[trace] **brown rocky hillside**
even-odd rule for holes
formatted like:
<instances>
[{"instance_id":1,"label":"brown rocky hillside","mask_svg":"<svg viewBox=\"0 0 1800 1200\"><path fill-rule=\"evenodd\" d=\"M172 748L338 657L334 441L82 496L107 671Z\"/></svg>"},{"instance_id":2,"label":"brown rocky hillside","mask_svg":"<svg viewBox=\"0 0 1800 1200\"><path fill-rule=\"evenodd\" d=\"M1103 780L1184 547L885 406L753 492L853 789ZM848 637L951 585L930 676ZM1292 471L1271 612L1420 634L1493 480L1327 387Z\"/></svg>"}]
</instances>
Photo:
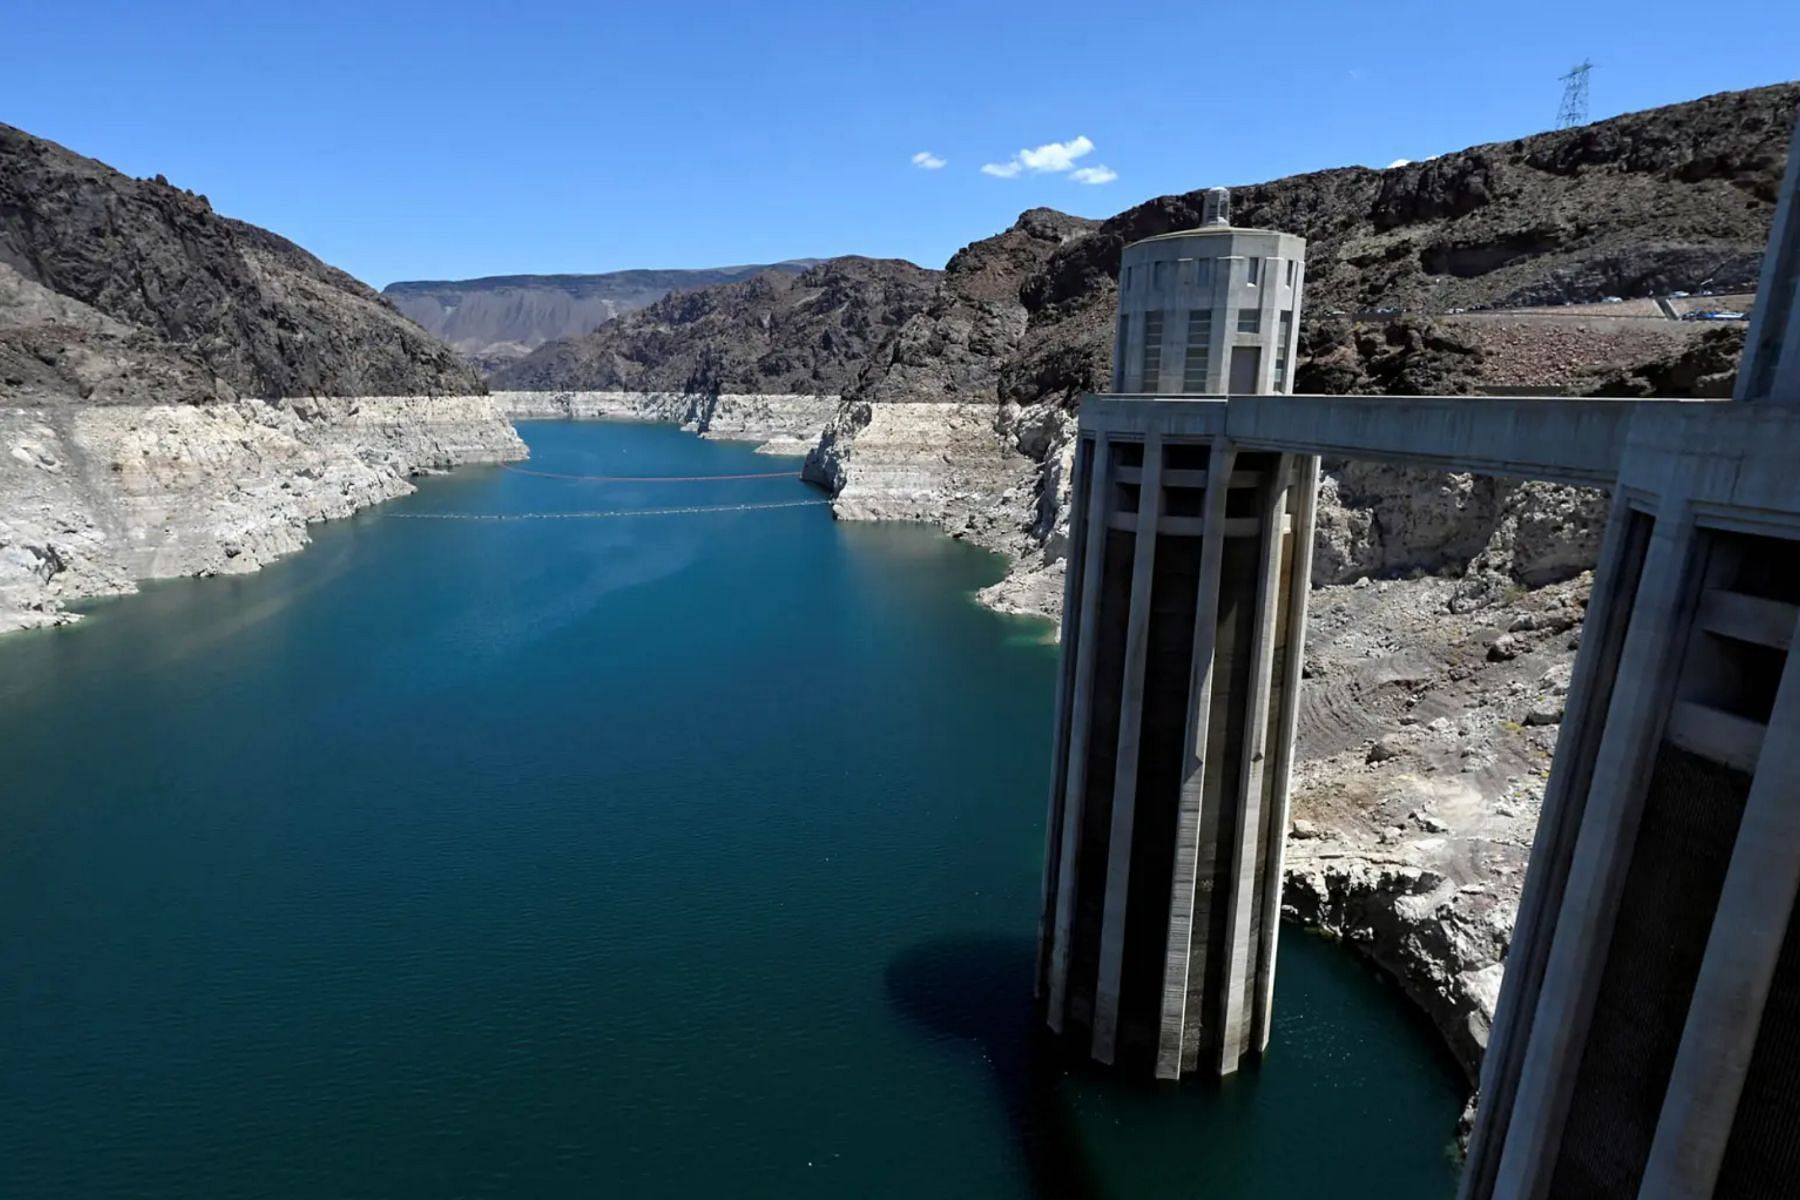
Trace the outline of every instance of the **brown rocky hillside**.
<instances>
[{"instance_id":1,"label":"brown rocky hillside","mask_svg":"<svg viewBox=\"0 0 1800 1200\"><path fill-rule=\"evenodd\" d=\"M872 401L975 400L994 398L999 368L1019 353L1028 328L1027 313L1020 300L1020 286L1060 248L1099 227L1097 222L1042 208L1026 211L1009 230L966 246L952 257L930 302L896 329L866 362L851 393L853 399Z\"/></svg>"},{"instance_id":2,"label":"brown rocky hillside","mask_svg":"<svg viewBox=\"0 0 1800 1200\"><path fill-rule=\"evenodd\" d=\"M366 286L273 233L214 213L207 199L158 179L142 180L0 123L0 394L24 398L60 396L95 402L200 401L233 397L477 393L483 386L470 368Z\"/></svg>"},{"instance_id":3,"label":"brown rocky hillside","mask_svg":"<svg viewBox=\"0 0 1800 1200\"><path fill-rule=\"evenodd\" d=\"M1234 223L1297 232L1309 241L1306 304L1311 317L1388 306L1413 312L1582 301L1700 289L1754 287L1800 97L1800 83L1787 83L1629 114L1592 125L1481 146L1386 171L1352 166L1232 189ZM1196 191L1135 206L1056 252L1020 289L1030 319L1023 352L1004 369L1003 397L1026 403L1050 394L1072 395L1103 386L1110 373L1110 334L1120 253L1130 241L1199 224L1203 192Z\"/></svg>"}]
</instances>

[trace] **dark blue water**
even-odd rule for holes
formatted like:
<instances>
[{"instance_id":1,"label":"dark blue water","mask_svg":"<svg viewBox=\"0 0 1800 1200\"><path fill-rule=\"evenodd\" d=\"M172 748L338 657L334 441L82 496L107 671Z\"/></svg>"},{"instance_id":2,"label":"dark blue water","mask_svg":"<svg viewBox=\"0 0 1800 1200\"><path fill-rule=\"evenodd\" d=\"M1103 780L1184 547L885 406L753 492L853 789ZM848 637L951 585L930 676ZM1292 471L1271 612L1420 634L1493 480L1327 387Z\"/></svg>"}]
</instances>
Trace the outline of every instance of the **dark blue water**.
<instances>
[{"instance_id":1,"label":"dark blue water","mask_svg":"<svg viewBox=\"0 0 1800 1200\"><path fill-rule=\"evenodd\" d=\"M1450 1196L1455 1180L1446 1152L1460 1100L1456 1078L1395 993L1340 949L1285 934L1271 1057L1226 1087L1134 1088L1058 1067L1032 1040L1029 996L1055 656L1038 625L981 610L970 593L999 575L998 561L921 527L836 524L825 507L480 522L396 519L410 514L612 512L817 499L795 479L620 486L473 468L424 483L418 495L316 530L316 546L253 577L167 582L96 606L81 625L0 639L0 1197L891 1196ZM686 475L767 471L793 464L653 426L545 424L525 427L536 469L578 474Z\"/></svg>"}]
</instances>

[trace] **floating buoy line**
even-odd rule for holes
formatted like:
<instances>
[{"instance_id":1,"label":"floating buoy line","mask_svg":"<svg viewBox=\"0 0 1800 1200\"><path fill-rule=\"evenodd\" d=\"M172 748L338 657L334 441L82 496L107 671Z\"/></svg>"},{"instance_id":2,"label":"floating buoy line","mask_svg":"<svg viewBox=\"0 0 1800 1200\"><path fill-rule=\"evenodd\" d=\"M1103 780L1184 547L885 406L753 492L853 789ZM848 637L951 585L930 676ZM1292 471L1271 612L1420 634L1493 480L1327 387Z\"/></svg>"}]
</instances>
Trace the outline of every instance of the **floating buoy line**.
<instances>
[{"instance_id":1,"label":"floating buoy line","mask_svg":"<svg viewBox=\"0 0 1800 1200\"><path fill-rule=\"evenodd\" d=\"M521 475L569 481L623 483L676 483L788 478L801 478L801 472L794 471L730 474L672 476L637 476L570 474L536 470L502 463L502 469Z\"/></svg>"},{"instance_id":2,"label":"floating buoy line","mask_svg":"<svg viewBox=\"0 0 1800 1200\"><path fill-rule=\"evenodd\" d=\"M673 507L668 508L594 511L499 513L391 513L383 514L387 519L496 522L534 520L587 520L757 511L829 505L830 499L815 499L727 505Z\"/></svg>"}]
</instances>

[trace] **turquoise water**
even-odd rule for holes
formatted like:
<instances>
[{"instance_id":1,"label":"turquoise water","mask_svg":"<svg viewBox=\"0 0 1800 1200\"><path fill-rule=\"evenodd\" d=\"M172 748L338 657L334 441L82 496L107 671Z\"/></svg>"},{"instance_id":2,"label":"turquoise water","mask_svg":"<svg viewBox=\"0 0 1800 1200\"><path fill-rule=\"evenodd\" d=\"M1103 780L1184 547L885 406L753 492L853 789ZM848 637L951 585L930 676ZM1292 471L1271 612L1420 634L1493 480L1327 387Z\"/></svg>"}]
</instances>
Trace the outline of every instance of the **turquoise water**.
<instances>
[{"instance_id":1,"label":"turquoise water","mask_svg":"<svg viewBox=\"0 0 1800 1200\"><path fill-rule=\"evenodd\" d=\"M1000 571L993 558L921 527L836 524L825 507L497 522L395 519L408 514L610 512L817 499L795 478L617 486L469 467L382 508L316 529L315 546L252 577L165 582L96 606L77 627L0 638L0 1197L892 1196L1451 1196L1458 1080L1394 991L1341 949L1285 932L1270 1058L1224 1087L1139 1088L1059 1065L1031 1035L1030 989L1054 665L1041 625L987 613L970 596ZM526 425L534 469L575 474L733 474L794 465L652 425Z\"/></svg>"}]
</instances>

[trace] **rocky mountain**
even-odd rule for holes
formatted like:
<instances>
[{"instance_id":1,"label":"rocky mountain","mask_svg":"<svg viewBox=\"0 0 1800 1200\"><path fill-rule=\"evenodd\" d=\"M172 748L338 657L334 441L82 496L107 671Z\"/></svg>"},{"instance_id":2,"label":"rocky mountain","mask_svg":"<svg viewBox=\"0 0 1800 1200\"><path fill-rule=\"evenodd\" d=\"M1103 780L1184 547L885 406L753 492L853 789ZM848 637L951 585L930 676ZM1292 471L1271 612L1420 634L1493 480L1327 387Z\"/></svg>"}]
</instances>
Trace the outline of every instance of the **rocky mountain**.
<instances>
[{"instance_id":1,"label":"rocky mountain","mask_svg":"<svg viewBox=\"0 0 1800 1200\"><path fill-rule=\"evenodd\" d=\"M1384 171L1353 166L1232 188L1232 220L1239 225L1282 229L1308 238L1307 311L1314 316L1384 307L1427 313L1467 308L1574 302L1709 288L1754 288L1800 94L1800 84L1788 83L1630 114L1591 125L1485 145ZM1138 204L1060 250L1024 283L1020 294L1031 316L1024 351L1007 369L1002 397L1026 404L1051 393L1068 396L1102 385L1110 374L1110 332L1120 254L1129 242L1201 223L1203 192L1197 191Z\"/></svg>"},{"instance_id":2,"label":"rocky mountain","mask_svg":"<svg viewBox=\"0 0 1800 1200\"><path fill-rule=\"evenodd\" d=\"M175 359L211 373L217 395L277 396L481 392L479 378L443 346L398 314L371 289L273 233L215 214L206 198L157 179L137 180L10 126L0 125L0 265L24 281L102 314L119 325L82 331L94 354L119 358L122 367L140 355L172 370ZM24 287L14 281L7 289L16 298ZM63 357L81 357L71 346Z\"/></svg>"},{"instance_id":3,"label":"rocky mountain","mask_svg":"<svg viewBox=\"0 0 1800 1200\"><path fill-rule=\"evenodd\" d=\"M582 336L550 342L489 378L494 388L528 390L595 390L837 394L847 388L877 347L928 303L940 274L904 261L846 257L822 261L798 274L766 269L746 280L692 291L676 292Z\"/></svg>"},{"instance_id":4,"label":"rocky mountain","mask_svg":"<svg viewBox=\"0 0 1800 1200\"><path fill-rule=\"evenodd\" d=\"M305 544L307 523L411 490L408 475L457 463L523 456L523 448L471 367L361 283L273 233L214 213L207 199L161 179L137 180L10 126L0 125L0 629L68 620L63 601L132 589L137 578L246 570Z\"/></svg>"},{"instance_id":5,"label":"rocky mountain","mask_svg":"<svg viewBox=\"0 0 1800 1200\"><path fill-rule=\"evenodd\" d=\"M1099 223L1043 208L1025 211L1008 231L965 246L952 256L929 303L898 326L862 367L849 395L852 400L872 402L986 399L995 395L999 367L1018 351L1027 331L1028 313L1020 301L1021 285L1066 243L1097 228Z\"/></svg>"},{"instance_id":6,"label":"rocky mountain","mask_svg":"<svg viewBox=\"0 0 1800 1200\"><path fill-rule=\"evenodd\" d=\"M593 274L509 275L454 281L403 281L389 284L382 293L402 313L486 370L498 369L548 341L585 334L618 315L648 306L672 291L689 290L743 280L768 269L797 275L820 260L803 258L774 264L746 265L710 269L630 270Z\"/></svg>"}]
</instances>

